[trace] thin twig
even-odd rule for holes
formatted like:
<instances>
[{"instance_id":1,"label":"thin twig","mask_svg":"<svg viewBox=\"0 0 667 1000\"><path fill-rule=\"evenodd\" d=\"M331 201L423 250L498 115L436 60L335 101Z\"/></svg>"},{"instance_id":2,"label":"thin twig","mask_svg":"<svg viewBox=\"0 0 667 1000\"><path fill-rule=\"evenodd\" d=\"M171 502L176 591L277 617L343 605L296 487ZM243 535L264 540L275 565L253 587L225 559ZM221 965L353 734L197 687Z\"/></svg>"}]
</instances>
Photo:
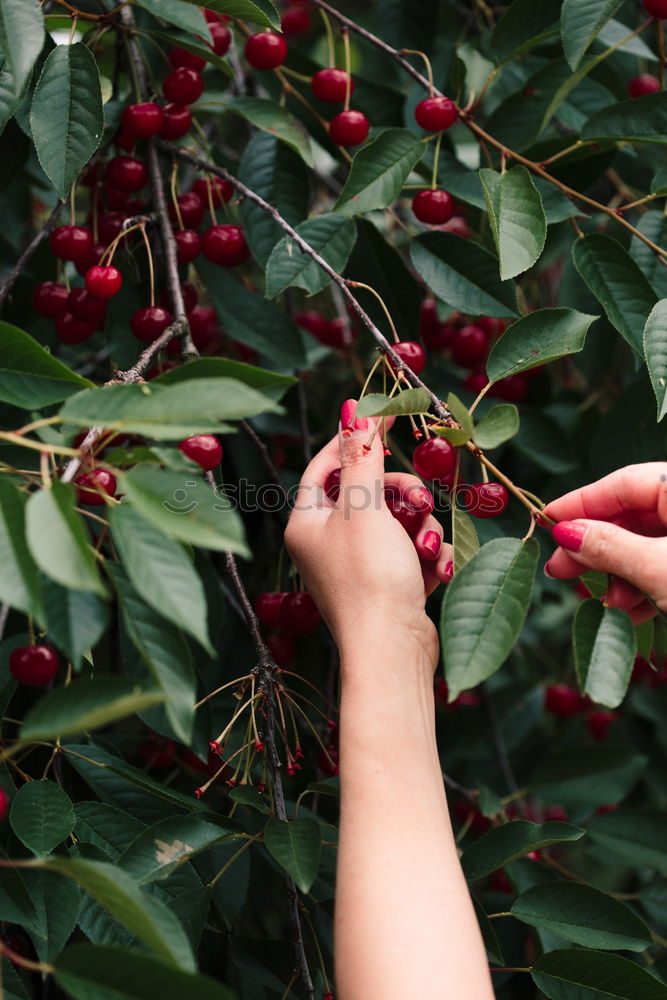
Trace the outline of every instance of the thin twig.
<instances>
[{"instance_id":1,"label":"thin twig","mask_svg":"<svg viewBox=\"0 0 667 1000\"><path fill-rule=\"evenodd\" d=\"M63 202L59 201L54 208L43 227L38 231L21 255L13 269L0 287L0 308L9 295L16 281L32 256L47 236L49 236L64 206Z\"/></svg>"}]
</instances>

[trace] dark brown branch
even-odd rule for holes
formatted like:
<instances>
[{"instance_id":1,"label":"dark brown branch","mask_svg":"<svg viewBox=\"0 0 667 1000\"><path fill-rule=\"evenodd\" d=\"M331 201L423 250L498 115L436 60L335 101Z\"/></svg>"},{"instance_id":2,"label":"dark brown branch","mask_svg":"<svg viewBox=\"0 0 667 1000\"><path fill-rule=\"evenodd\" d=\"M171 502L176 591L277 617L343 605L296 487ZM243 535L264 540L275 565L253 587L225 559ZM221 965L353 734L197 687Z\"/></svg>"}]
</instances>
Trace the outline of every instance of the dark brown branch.
<instances>
[{"instance_id":1,"label":"dark brown branch","mask_svg":"<svg viewBox=\"0 0 667 1000\"><path fill-rule=\"evenodd\" d=\"M339 275L336 271L280 214L277 210L252 190L223 168L208 162L183 148L176 148L160 141L159 145L181 160L196 165L201 169L225 179L243 196L257 205L272 218L285 233L291 237L300 250L316 262L339 288L374 338L379 350L391 360L393 369L402 372L411 385L425 390L428 394L435 413L444 420L450 419L451 415L438 397L405 363L395 352L390 344L361 305L351 290L348 281Z\"/></svg>"},{"instance_id":2,"label":"dark brown branch","mask_svg":"<svg viewBox=\"0 0 667 1000\"><path fill-rule=\"evenodd\" d=\"M277 468L272 460L267 446L257 434L251 425L245 420L240 420L239 424L248 437L249 437L258 451L273 483L279 488L284 495L286 491L279 472Z\"/></svg>"},{"instance_id":3,"label":"dark brown branch","mask_svg":"<svg viewBox=\"0 0 667 1000\"><path fill-rule=\"evenodd\" d=\"M19 258L15 266L0 288L0 308L9 295L16 281L32 256L52 230L64 206L63 202L59 201L52 211L44 226L35 235Z\"/></svg>"}]
</instances>

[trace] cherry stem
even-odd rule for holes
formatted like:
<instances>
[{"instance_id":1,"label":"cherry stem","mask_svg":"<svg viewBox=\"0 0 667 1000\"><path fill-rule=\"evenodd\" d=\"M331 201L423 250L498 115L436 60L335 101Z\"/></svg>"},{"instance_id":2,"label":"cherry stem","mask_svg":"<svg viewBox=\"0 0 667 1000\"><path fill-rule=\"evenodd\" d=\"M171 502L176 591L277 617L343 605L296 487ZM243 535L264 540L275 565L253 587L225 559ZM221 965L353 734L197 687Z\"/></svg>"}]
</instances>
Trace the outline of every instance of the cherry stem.
<instances>
[{"instance_id":1,"label":"cherry stem","mask_svg":"<svg viewBox=\"0 0 667 1000\"><path fill-rule=\"evenodd\" d=\"M348 111L349 109L351 93L351 62L349 30L343 29L342 34L344 49L344 56L346 75L346 90L345 95L344 110Z\"/></svg>"},{"instance_id":2,"label":"cherry stem","mask_svg":"<svg viewBox=\"0 0 667 1000\"><path fill-rule=\"evenodd\" d=\"M489 380L485 386L480 392L477 397L472 404L469 409L469 413L473 413L477 406L481 401L493 385L494 383Z\"/></svg>"},{"instance_id":3,"label":"cherry stem","mask_svg":"<svg viewBox=\"0 0 667 1000\"><path fill-rule=\"evenodd\" d=\"M381 295L371 286L365 283L348 279L347 283L349 287L356 288L362 288L370 292L376 298L383 310L390 326L395 343L399 343L400 341L393 319Z\"/></svg>"},{"instance_id":4,"label":"cherry stem","mask_svg":"<svg viewBox=\"0 0 667 1000\"><path fill-rule=\"evenodd\" d=\"M383 354L380 354L372 366L366 379L362 387L359 398L361 399L365 395L373 376L380 365L384 363L385 359Z\"/></svg>"},{"instance_id":5,"label":"cherry stem","mask_svg":"<svg viewBox=\"0 0 667 1000\"><path fill-rule=\"evenodd\" d=\"M225 684L211 692L194 705L195 710L199 708L209 700L226 689L232 686L237 685L242 682L250 679L251 675L247 674L237 678Z\"/></svg>"},{"instance_id":6,"label":"cherry stem","mask_svg":"<svg viewBox=\"0 0 667 1000\"><path fill-rule=\"evenodd\" d=\"M434 82L432 65L427 55L423 51L405 48L398 50L400 55L406 55L410 54L418 56L424 61L426 68L428 83L429 98L435 96Z\"/></svg>"},{"instance_id":7,"label":"cherry stem","mask_svg":"<svg viewBox=\"0 0 667 1000\"><path fill-rule=\"evenodd\" d=\"M324 25L327 38L329 62L329 67L334 69L336 64L335 49L335 41L332 27L330 19L325 10L320 9L320 14L322 18Z\"/></svg>"},{"instance_id":8,"label":"cherry stem","mask_svg":"<svg viewBox=\"0 0 667 1000\"><path fill-rule=\"evenodd\" d=\"M217 219L215 211L213 196L213 181L209 174L207 175L206 180L207 197L208 205L213 224L217 225Z\"/></svg>"},{"instance_id":9,"label":"cherry stem","mask_svg":"<svg viewBox=\"0 0 667 1000\"><path fill-rule=\"evenodd\" d=\"M250 847L255 843L260 842L262 838L258 836L252 836L246 835L247 839L241 848L231 856L225 864L207 885L206 888L211 889L226 872L237 858Z\"/></svg>"},{"instance_id":10,"label":"cherry stem","mask_svg":"<svg viewBox=\"0 0 667 1000\"><path fill-rule=\"evenodd\" d=\"M431 190L435 190L438 185L437 179L438 177L438 171L439 159L442 137L443 133L439 131L434 148L434 156L431 183Z\"/></svg>"},{"instance_id":11,"label":"cherry stem","mask_svg":"<svg viewBox=\"0 0 667 1000\"><path fill-rule=\"evenodd\" d=\"M148 261L149 275L150 299L150 306L154 308L155 300L155 283L153 258L150 243L146 231L145 225L140 225L139 228L146 248Z\"/></svg>"},{"instance_id":12,"label":"cherry stem","mask_svg":"<svg viewBox=\"0 0 667 1000\"><path fill-rule=\"evenodd\" d=\"M656 19L657 37L657 43L659 59L659 79L661 89L664 89L665 77L665 68L667 61L665 51L664 26L662 19Z\"/></svg>"},{"instance_id":13,"label":"cherry stem","mask_svg":"<svg viewBox=\"0 0 667 1000\"><path fill-rule=\"evenodd\" d=\"M178 163L174 160L170 176L170 190L174 211L176 215L179 228L179 230L183 230L184 226L178 198L177 187L178 167Z\"/></svg>"}]
</instances>

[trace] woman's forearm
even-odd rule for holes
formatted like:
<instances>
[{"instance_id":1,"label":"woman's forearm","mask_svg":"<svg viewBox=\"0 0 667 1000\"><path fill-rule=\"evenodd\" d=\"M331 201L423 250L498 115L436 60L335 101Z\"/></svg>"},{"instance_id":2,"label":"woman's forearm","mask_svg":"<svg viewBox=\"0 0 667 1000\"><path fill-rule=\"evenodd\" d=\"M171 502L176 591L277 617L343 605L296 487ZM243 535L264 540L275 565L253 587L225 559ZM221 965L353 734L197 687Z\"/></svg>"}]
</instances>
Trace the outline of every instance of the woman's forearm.
<instances>
[{"instance_id":1,"label":"woman's forearm","mask_svg":"<svg viewBox=\"0 0 667 1000\"><path fill-rule=\"evenodd\" d=\"M418 996L436 1000L490 1000L493 996L484 948L458 857L450 823L435 740L432 671L421 650L407 642L398 646L389 626L382 640L360 639L358 653L344 654L340 739L342 795L335 926L337 996L342 1000L367 1000L371 995L386 1000L406 1000Z\"/></svg>"}]
</instances>

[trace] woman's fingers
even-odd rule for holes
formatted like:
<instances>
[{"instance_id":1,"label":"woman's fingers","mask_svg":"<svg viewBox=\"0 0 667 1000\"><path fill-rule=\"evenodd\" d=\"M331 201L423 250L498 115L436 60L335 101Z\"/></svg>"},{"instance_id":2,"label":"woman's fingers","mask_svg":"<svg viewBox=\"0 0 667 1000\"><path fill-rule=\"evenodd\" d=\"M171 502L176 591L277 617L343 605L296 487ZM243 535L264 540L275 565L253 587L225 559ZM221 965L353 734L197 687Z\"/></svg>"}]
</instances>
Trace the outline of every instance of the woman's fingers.
<instances>
[{"instance_id":1,"label":"woman's fingers","mask_svg":"<svg viewBox=\"0 0 667 1000\"><path fill-rule=\"evenodd\" d=\"M443 532L443 528L434 517L429 516L424 519L422 527L414 538L415 547L420 558L423 562L433 563L437 561L440 555L440 551L442 546Z\"/></svg>"},{"instance_id":2,"label":"woman's fingers","mask_svg":"<svg viewBox=\"0 0 667 1000\"><path fill-rule=\"evenodd\" d=\"M556 521L586 518L601 520L611 520L629 512L657 512L665 526L667 526L667 462L653 462L628 466L616 471L594 483L573 491L548 504L543 513L550 518Z\"/></svg>"}]
</instances>

